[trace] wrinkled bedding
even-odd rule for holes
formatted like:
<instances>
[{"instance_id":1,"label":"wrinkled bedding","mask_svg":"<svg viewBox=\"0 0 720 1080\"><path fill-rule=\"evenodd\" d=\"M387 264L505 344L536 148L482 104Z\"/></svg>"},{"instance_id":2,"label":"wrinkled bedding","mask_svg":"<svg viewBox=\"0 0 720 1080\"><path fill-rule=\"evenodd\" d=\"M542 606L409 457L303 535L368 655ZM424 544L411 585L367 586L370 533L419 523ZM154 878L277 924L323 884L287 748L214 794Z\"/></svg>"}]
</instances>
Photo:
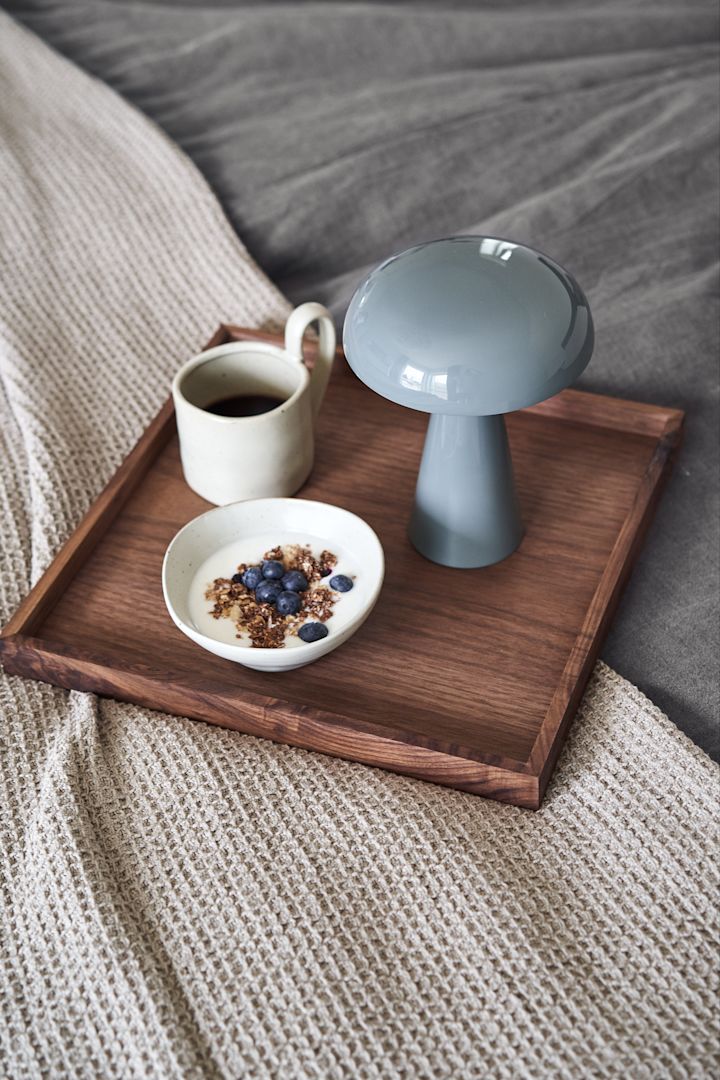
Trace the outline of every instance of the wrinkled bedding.
<instances>
[{"instance_id":1,"label":"wrinkled bedding","mask_svg":"<svg viewBox=\"0 0 720 1080\"><path fill-rule=\"evenodd\" d=\"M685 408L688 413L686 443L604 650L604 659L645 691L699 744L717 755L718 558L717 313L717 55L716 4L611 0L601 5L552 0L548 3L275 3L61 0L11 0L5 7L68 56L112 85L158 122L192 156L260 265L291 300L321 299L340 317L363 270L395 249L429 237L468 230L509 236L544 249L575 272L590 297L598 331L596 357L581 383L591 389Z\"/></svg>"}]
</instances>

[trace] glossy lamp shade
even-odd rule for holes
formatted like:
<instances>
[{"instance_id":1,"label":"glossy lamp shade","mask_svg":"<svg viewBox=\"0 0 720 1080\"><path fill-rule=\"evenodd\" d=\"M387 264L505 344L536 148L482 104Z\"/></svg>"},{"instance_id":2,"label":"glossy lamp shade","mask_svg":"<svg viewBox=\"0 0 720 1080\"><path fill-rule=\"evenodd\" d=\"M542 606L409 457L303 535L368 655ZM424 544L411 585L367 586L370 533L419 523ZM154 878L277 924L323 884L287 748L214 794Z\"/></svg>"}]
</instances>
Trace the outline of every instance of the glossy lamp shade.
<instances>
[{"instance_id":1,"label":"glossy lamp shade","mask_svg":"<svg viewBox=\"0 0 720 1080\"><path fill-rule=\"evenodd\" d=\"M522 530L512 476L512 467L502 414L545 400L573 382L589 363L594 343L593 323L586 298L574 278L551 258L526 246L493 237L462 236L425 243L389 258L366 277L352 298L345 321L343 337L347 360L359 378L377 393L404 406L432 414L424 450L409 537L421 552L435 561L454 566L484 566L508 556L521 540Z\"/></svg>"},{"instance_id":2,"label":"glossy lamp shade","mask_svg":"<svg viewBox=\"0 0 720 1080\"><path fill-rule=\"evenodd\" d=\"M366 384L386 398L418 410L476 416L503 413L533 404L552 396L577 378L589 361L593 346L593 326L587 301L575 280L550 258L525 246L493 238L465 236L426 243L394 256L372 271L354 294L345 319L344 348L351 367Z\"/></svg>"}]
</instances>

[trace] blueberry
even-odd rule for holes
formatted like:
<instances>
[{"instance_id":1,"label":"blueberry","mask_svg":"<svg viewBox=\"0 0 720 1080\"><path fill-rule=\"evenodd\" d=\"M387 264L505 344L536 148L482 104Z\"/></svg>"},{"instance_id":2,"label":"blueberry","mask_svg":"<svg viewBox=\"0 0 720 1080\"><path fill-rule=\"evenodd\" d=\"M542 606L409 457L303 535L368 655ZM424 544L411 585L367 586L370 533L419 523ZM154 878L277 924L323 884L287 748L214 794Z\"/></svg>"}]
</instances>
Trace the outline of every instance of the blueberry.
<instances>
[{"instance_id":1,"label":"blueberry","mask_svg":"<svg viewBox=\"0 0 720 1080\"><path fill-rule=\"evenodd\" d=\"M275 560L265 560L262 564L262 574L265 579L272 580L280 580L283 576L285 571L282 562Z\"/></svg>"},{"instance_id":2,"label":"blueberry","mask_svg":"<svg viewBox=\"0 0 720 1080\"><path fill-rule=\"evenodd\" d=\"M298 613L303 605L300 596L295 592L286 590L280 592L276 600L276 608L279 614L284 615L294 615Z\"/></svg>"},{"instance_id":3,"label":"blueberry","mask_svg":"<svg viewBox=\"0 0 720 1080\"><path fill-rule=\"evenodd\" d=\"M308 587L308 582L304 574L299 571L289 571L283 576L282 581L283 589L291 591L296 593L305 591Z\"/></svg>"},{"instance_id":4,"label":"blueberry","mask_svg":"<svg viewBox=\"0 0 720 1080\"><path fill-rule=\"evenodd\" d=\"M332 589L341 592L349 592L353 587L353 583L352 579L345 575L341 574L331 578L329 584Z\"/></svg>"},{"instance_id":5,"label":"blueberry","mask_svg":"<svg viewBox=\"0 0 720 1080\"><path fill-rule=\"evenodd\" d=\"M231 579L232 583L237 584L243 583L243 575L239 573L235 573Z\"/></svg>"},{"instance_id":6,"label":"blueberry","mask_svg":"<svg viewBox=\"0 0 720 1080\"><path fill-rule=\"evenodd\" d=\"M321 578L325 578L331 574L331 568L325 567L323 567L320 571Z\"/></svg>"},{"instance_id":7,"label":"blueberry","mask_svg":"<svg viewBox=\"0 0 720 1080\"><path fill-rule=\"evenodd\" d=\"M255 590L263 579L263 574L262 569L258 566L251 566L245 570L241 578L243 584L250 590Z\"/></svg>"},{"instance_id":8,"label":"blueberry","mask_svg":"<svg viewBox=\"0 0 720 1080\"><path fill-rule=\"evenodd\" d=\"M323 623L317 622L311 622L303 625L298 632L298 636L305 642L308 643L320 640L324 638L328 635L328 629Z\"/></svg>"},{"instance_id":9,"label":"blueberry","mask_svg":"<svg viewBox=\"0 0 720 1080\"><path fill-rule=\"evenodd\" d=\"M270 604L275 604L277 597L282 593L282 588L279 583L272 581L262 581L255 590L255 598L258 603L264 602Z\"/></svg>"}]
</instances>

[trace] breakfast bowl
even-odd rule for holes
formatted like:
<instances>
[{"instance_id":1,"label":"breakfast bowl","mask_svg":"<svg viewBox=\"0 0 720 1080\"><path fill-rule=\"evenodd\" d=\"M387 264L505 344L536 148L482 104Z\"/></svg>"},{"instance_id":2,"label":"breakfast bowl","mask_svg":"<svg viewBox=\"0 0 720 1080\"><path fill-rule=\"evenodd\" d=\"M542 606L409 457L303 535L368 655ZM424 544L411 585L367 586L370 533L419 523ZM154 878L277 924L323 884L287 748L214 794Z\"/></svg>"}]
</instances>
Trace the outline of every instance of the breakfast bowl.
<instances>
[{"instance_id":1,"label":"breakfast bowl","mask_svg":"<svg viewBox=\"0 0 720 1080\"><path fill-rule=\"evenodd\" d=\"M260 671L277 672L296 669L321 658L348 640L368 617L378 597L384 577L384 553L378 537L365 521L343 508L325 503L293 498L265 498L218 506L192 520L175 535L166 552L161 575L165 603L175 625L199 646L223 658ZM290 613L286 619L276 617L284 602ZM269 602L257 607L257 596L269 595ZM296 591L297 602L288 597L285 585Z\"/></svg>"}]
</instances>

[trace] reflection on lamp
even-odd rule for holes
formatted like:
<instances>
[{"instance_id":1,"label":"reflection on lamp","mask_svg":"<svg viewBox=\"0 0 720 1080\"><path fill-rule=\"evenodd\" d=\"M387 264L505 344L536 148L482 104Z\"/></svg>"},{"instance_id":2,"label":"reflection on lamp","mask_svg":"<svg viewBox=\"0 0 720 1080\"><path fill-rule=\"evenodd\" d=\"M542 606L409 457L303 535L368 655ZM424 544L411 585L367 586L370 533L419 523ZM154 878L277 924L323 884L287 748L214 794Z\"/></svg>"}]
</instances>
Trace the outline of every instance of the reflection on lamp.
<instances>
[{"instance_id":1,"label":"reflection on lamp","mask_svg":"<svg viewBox=\"0 0 720 1080\"><path fill-rule=\"evenodd\" d=\"M448 376L448 372L435 372L430 375L430 392L440 399L447 400L448 396L447 386Z\"/></svg>"},{"instance_id":2,"label":"reflection on lamp","mask_svg":"<svg viewBox=\"0 0 720 1080\"><path fill-rule=\"evenodd\" d=\"M400 381L402 386L409 389L418 390L422 388L424 373L419 369L406 362L400 374Z\"/></svg>"},{"instance_id":3,"label":"reflection on lamp","mask_svg":"<svg viewBox=\"0 0 720 1080\"><path fill-rule=\"evenodd\" d=\"M423 371L411 364L405 363L400 373L400 383L405 388L432 394L442 400L447 400L448 392L447 387L448 377L447 372L434 372Z\"/></svg>"},{"instance_id":4,"label":"reflection on lamp","mask_svg":"<svg viewBox=\"0 0 720 1080\"><path fill-rule=\"evenodd\" d=\"M485 238L480 242L479 251L481 255L489 256L498 258L506 262L511 258L513 251L519 246L508 241L491 238Z\"/></svg>"}]
</instances>

